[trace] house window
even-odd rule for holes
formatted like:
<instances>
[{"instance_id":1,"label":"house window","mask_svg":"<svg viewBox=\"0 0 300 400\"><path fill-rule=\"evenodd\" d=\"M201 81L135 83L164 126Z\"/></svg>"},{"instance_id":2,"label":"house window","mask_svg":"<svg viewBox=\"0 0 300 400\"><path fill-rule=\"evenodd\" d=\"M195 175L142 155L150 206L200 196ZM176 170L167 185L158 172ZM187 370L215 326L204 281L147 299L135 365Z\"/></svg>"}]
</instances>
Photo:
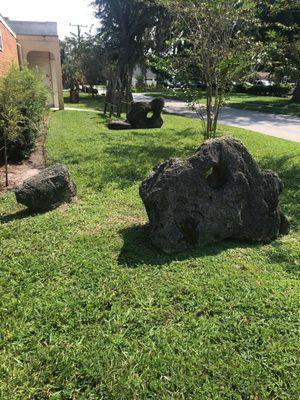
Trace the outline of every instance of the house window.
<instances>
[{"instance_id":1,"label":"house window","mask_svg":"<svg viewBox=\"0 0 300 400\"><path fill-rule=\"evenodd\" d=\"M0 51L3 51L3 42L2 33L0 30Z\"/></svg>"}]
</instances>

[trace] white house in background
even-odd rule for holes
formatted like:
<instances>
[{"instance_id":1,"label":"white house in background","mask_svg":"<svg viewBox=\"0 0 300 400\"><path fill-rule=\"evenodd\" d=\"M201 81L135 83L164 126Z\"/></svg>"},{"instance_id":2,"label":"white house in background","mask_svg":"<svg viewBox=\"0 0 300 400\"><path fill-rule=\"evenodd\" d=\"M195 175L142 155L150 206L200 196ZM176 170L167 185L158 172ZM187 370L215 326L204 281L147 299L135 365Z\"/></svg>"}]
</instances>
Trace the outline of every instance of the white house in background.
<instances>
[{"instance_id":1,"label":"white house in background","mask_svg":"<svg viewBox=\"0 0 300 400\"><path fill-rule=\"evenodd\" d=\"M136 66L136 67L133 74L133 81L132 83L134 87L136 87L139 80L139 77L143 76L144 78L144 82L145 82L147 86L157 86L157 77L155 73L154 73L149 69L148 68L145 72L140 66Z\"/></svg>"}]
</instances>

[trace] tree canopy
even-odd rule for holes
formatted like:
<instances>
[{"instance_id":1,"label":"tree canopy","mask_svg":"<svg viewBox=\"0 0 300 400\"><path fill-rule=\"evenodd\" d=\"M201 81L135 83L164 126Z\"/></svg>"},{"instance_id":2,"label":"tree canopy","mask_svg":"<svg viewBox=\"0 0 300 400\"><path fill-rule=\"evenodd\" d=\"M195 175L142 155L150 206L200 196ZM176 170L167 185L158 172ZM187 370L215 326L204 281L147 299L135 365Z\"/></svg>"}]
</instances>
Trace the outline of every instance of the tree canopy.
<instances>
[{"instance_id":1,"label":"tree canopy","mask_svg":"<svg viewBox=\"0 0 300 400\"><path fill-rule=\"evenodd\" d=\"M78 90L79 85L87 84L91 86L99 83L105 81L106 75L106 56L103 42L100 35L94 35L90 33L86 33L83 35L79 34L79 35L72 34L61 43L62 53L62 65L64 85L73 90Z\"/></svg>"},{"instance_id":2,"label":"tree canopy","mask_svg":"<svg viewBox=\"0 0 300 400\"><path fill-rule=\"evenodd\" d=\"M261 0L259 3L258 13L261 23L258 39L264 43L264 50L262 55L260 68L272 72L275 76L279 80L286 76L292 78L298 82L293 99L300 103L300 0Z\"/></svg>"},{"instance_id":3,"label":"tree canopy","mask_svg":"<svg viewBox=\"0 0 300 400\"><path fill-rule=\"evenodd\" d=\"M173 73L181 82L202 81L206 90L206 108L196 106L196 98L190 100L192 106L197 109L203 123L204 138L208 138L216 134L217 124L220 108L223 102L225 93L229 84L234 80L239 79L245 72L250 70L255 60L257 45L254 41L253 30L257 23L255 15L256 9L253 1L227 0L161 0L173 16L173 39L170 43L169 52L158 60L159 65L167 64L167 69L173 69Z\"/></svg>"},{"instance_id":4,"label":"tree canopy","mask_svg":"<svg viewBox=\"0 0 300 400\"><path fill-rule=\"evenodd\" d=\"M111 66L108 89L107 101L120 104L124 101L132 101L132 96L131 88L133 72L136 65L144 63L147 53L155 48L158 48L164 44L163 35L164 30L162 22L166 11L164 6L150 0L94 0L93 2L96 12L96 16L101 20L101 25L100 32L103 38Z\"/></svg>"}]
</instances>

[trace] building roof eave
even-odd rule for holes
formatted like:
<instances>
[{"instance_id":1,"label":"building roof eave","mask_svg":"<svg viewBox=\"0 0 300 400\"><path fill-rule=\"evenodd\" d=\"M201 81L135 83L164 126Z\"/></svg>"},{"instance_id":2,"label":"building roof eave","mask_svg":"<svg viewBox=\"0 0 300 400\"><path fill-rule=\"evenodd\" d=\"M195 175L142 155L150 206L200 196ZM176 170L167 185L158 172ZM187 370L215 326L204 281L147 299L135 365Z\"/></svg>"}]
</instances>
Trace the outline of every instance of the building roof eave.
<instances>
[{"instance_id":1,"label":"building roof eave","mask_svg":"<svg viewBox=\"0 0 300 400\"><path fill-rule=\"evenodd\" d=\"M9 25L4 17L0 14L0 21L5 27L14 37L15 38L17 38L17 35L16 34Z\"/></svg>"},{"instance_id":2,"label":"building roof eave","mask_svg":"<svg viewBox=\"0 0 300 400\"><path fill-rule=\"evenodd\" d=\"M19 21L11 20L7 22L11 25L11 26L14 31L17 35L42 36L58 36L57 28L57 24L56 22L44 21Z\"/></svg>"}]
</instances>

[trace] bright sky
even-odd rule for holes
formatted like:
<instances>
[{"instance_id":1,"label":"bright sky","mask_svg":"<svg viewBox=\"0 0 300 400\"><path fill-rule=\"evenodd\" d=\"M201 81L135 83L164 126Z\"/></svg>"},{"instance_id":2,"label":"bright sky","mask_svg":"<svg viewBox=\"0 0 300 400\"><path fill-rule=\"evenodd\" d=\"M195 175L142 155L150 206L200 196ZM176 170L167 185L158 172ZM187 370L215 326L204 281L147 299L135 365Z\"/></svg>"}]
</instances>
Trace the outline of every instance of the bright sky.
<instances>
[{"instance_id":1,"label":"bright sky","mask_svg":"<svg viewBox=\"0 0 300 400\"><path fill-rule=\"evenodd\" d=\"M53 21L58 23L59 35L61 39L70 34L70 31L77 32L77 28L70 26L70 23L75 24L88 25L89 27L94 24L94 29L100 25L94 17L94 9L90 6L91 0L1 0L0 9L0 14L13 20L44 21ZM88 28L82 28L82 32L90 30Z\"/></svg>"}]
</instances>

